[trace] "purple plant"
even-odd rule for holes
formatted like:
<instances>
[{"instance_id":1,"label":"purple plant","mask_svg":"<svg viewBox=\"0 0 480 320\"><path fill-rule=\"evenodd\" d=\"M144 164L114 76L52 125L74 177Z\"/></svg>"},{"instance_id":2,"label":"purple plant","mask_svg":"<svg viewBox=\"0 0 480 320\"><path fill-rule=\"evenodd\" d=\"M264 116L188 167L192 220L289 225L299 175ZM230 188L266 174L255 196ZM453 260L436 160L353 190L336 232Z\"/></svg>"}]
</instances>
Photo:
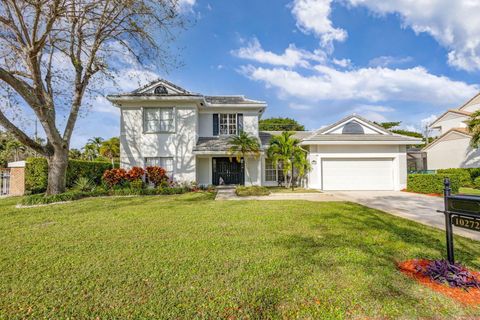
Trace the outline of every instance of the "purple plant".
<instances>
[{"instance_id":1,"label":"purple plant","mask_svg":"<svg viewBox=\"0 0 480 320\"><path fill-rule=\"evenodd\" d=\"M447 283L450 287L457 288L461 288L467 290L470 288L480 288L480 282L473 274L469 272L466 268L459 264L452 264L445 260L432 260L425 268L417 267L417 271L422 273L426 276L430 277L434 281L441 283Z\"/></svg>"}]
</instances>

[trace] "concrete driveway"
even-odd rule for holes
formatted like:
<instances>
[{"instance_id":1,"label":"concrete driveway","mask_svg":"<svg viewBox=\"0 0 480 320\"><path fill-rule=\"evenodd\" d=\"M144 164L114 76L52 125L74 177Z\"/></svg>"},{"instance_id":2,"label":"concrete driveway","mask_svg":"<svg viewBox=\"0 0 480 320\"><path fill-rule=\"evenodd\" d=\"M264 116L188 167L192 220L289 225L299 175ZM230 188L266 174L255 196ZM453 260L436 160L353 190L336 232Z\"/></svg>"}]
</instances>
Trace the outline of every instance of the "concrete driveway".
<instances>
[{"instance_id":1,"label":"concrete driveway","mask_svg":"<svg viewBox=\"0 0 480 320\"><path fill-rule=\"evenodd\" d=\"M384 191L343 191L341 192L328 192L339 198L348 201L359 203L366 206L387 212L397 216L412 220L444 230L445 230L445 219L443 214L435 211L444 209L443 198L404 192ZM460 228L454 227L454 233L476 240L480 240L480 233Z\"/></svg>"}]
</instances>

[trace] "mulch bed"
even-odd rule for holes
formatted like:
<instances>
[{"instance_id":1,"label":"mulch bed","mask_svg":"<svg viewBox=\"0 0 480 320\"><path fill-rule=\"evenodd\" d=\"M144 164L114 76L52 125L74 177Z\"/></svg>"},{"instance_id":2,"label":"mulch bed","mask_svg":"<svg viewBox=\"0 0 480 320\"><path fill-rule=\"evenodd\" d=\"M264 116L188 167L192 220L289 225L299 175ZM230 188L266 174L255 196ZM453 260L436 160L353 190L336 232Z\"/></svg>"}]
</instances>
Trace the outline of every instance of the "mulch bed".
<instances>
[{"instance_id":1,"label":"mulch bed","mask_svg":"<svg viewBox=\"0 0 480 320\"><path fill-rule=\"evenodd\" d=\"M475 288L471 288L467 290L459 288L453 288L446 284L442 284L434 281L429 277L422 274L422 272L417 272L419 266L423 269L432 261L425 259L412 259L398 263L398 267L402 273L403 273L435 291L441 293L466 305L480 305L480 289ZM480 273L469 270L475 277L480 278Z\"/></svg>"}]
</instances>

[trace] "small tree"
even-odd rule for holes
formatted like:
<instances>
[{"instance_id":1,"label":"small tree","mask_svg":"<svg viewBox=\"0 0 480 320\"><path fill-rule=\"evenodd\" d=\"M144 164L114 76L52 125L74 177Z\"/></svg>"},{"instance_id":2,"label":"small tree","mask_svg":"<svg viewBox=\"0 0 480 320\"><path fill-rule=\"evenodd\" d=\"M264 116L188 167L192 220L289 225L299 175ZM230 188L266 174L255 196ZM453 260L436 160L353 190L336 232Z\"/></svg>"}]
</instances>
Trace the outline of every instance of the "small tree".
<instances>
[{"instance_id":1,"label":"small tree","mask_svg":"<svg viewBox=\"0 0 480 320\"><path fill-rule=\"evenodd\" d=\"M232 157L235 157L237 162L240 162L242 158L246 158L247 156L251 156L257 159L260 155L260 145L258 139L243 131L237 136L232 136L229 140L230 147L229 148L228 153L230 156L230 161L232 161ZM248 171L248 166L245 166L245 169L250 181L250 184L253 184L251 177Z\"/></svg>"},{"instance_id":2,"label":"small tree","mask_svg":"<svg viewBox=\"0 0 480 320\"><path fill-rule=\"evenodd\" d=\"M304 131L305 127L295 120L290 118L274 117L276 118L271 118L261 119L259 122L259 129L266 131Z\"/></svg>"},{"instance_id":3,"label":"small tree","mask_svg":"<svg viewBox=\"0 0 480 320\"><path fill-rule=\"evenodd\" d=\"M293 137L293 132L282 132L282 134L275 136L271 139L267 154L272 161L274 166L277 167L279 162L281 162L284 176L286 179L286 187L288 188L293 185L293 172L294 168L297 169L298 177L301 178L310 170L310 165L307 159L307 151L300 146L300 140Z\"/></svg>"},{"instance_id":4,"label":"small tree","mask_svg":"<svg viewBox=\"0 0 480 320\"><path fill-rule=\"evenodd\" d=\"M120 141L118 137L114 137L110 139L103 142L102 143L99 149L99 151L101 155L110 159L112 164L112 167L114 167L114 159L119 157L120 155Z\"/></svg>"}]
</instances>

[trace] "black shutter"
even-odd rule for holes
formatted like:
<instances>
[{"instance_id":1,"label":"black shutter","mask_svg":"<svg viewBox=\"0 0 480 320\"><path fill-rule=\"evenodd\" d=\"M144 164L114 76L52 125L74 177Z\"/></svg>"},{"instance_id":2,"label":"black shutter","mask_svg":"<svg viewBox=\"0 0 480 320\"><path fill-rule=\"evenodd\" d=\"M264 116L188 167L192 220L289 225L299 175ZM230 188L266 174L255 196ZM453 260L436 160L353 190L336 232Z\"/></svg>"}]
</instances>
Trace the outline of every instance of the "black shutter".
<instances>
[{"instance_id":1,"label":"black shutter","mask_svg":"<svg viewBox=\"0 0 480 320\"><path fill-rule=\"evenodd\" d=\"M244 127L243 120L243 114L237 114L237 125L238 133L243 132Z\"/></svg>"},{"instance_id":2,"label":"black shutter","mask_svg":"<svg viewBox=\"0 0 480 320\"><path fill-rule=\"evenodd\" d=\"M218 136L219 134L219 115L217 114L213 114L213 136Z\"/></svg>"}]
</instances>

